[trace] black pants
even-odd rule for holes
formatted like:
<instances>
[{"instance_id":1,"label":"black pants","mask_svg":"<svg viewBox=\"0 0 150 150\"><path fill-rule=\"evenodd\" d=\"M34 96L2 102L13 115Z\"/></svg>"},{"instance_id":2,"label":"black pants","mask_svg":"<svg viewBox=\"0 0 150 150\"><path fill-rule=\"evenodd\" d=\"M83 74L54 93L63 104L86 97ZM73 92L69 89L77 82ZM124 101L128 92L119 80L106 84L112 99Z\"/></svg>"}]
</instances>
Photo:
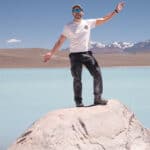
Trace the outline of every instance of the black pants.
<instances>
[{"instance_id":1,"label":"black pants","mask_svg":"<svg viewBox=\"0 0 150 150\"><path fill-rule=\"evenodd\" d=\"M75 102L77 103L81 103L82 101L82 84L81 80L82 76L82 68L84 64L87 69L88 69L90 73L93 77L94 99L95 101L101 99L101 95L103 91L103 86L101 73L100 68L98 64L91 51L87 51L89 52L72 53L69 55L71 64L71 71L73 78L74 97Z\"/></svg>"}]
</instances>

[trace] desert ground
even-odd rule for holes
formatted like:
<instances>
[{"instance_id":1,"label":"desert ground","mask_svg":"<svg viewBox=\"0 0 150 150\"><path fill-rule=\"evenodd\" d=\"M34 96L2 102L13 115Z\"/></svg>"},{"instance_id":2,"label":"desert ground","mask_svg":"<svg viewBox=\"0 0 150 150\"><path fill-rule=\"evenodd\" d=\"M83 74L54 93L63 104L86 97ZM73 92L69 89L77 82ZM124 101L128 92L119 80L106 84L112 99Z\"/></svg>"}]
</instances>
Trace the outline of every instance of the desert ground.
<instances>
[{"instance_id":1,"label":"desert ground","mask_svg":"<svg viewBox=\"0 0 150 150\"><path fill-rule=\"evenodd\" d=\"M70 67L69 56L68 58L69 52L67 51L60 51L55 54L52 58L51 60L46 63L43 62L43 55L48 51L47 49L33 48L18 49L20 48L16 49L0 49L0 68L52 68L59 67L57 68L66 67ZM122 66L150 66L150 54L149 52L145 52L141 53L142 52L138 53L94 53L95 56L101 67L105 67Z\"/></svg>"}]
</instances>

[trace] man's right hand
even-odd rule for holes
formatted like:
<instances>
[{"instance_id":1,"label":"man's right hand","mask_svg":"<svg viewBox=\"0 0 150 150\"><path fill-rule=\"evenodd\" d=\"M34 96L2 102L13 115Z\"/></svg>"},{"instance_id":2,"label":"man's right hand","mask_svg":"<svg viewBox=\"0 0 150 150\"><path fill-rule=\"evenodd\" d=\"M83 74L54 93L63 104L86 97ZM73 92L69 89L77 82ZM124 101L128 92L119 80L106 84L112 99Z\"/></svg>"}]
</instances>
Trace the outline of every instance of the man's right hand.
<instances>
[{"instance_id":1,"label":"man's right hand","mask_svg":"<svg viewBox=\"0 0 150 150\"><path fill-rule=\"evenodd\" d=\"M67 38L63 35L61 35L58 40L55 44L51 51L50 51L44 55L43 54L44 60L42 61L46 62L51 59L52 56L55 52L59 50L59 49L66 39Z\"/></svg>"},{"instance_id":2,"label":"man's right hand","mask_svg":"<svg viewBox=\"0 0 150 150\"><path fill-rule=\"evenodd\" d=\"M53 53L49 52L47 53L43 56L44 58L44 62L48 62L46 61L50 60L51 56L52 58L52 54Z\"/></svg>"}]
</instances>

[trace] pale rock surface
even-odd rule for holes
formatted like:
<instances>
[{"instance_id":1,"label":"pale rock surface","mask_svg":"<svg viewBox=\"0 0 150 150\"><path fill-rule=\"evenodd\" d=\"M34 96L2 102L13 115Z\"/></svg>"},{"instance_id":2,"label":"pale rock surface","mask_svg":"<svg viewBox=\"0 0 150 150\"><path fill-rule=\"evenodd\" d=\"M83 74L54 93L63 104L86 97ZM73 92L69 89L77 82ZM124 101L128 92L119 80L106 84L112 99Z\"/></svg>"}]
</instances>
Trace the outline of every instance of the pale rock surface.
<instances>
[{"instance_id":1,"label":"pale rock surface","mask_svg":"<svg viewBox=\"0 0 150 150\"><path fill-rule=\"evenodd\" d=\"M133 112L132 112L117 100L110 100L106 106L98 106L78 108L71 108L54 111L49 113L45 116L37 121L19 138L12 144L8 150L150 150L150 130L143 128L141 124L136 118Z\"/></svg>"}]
</instances>

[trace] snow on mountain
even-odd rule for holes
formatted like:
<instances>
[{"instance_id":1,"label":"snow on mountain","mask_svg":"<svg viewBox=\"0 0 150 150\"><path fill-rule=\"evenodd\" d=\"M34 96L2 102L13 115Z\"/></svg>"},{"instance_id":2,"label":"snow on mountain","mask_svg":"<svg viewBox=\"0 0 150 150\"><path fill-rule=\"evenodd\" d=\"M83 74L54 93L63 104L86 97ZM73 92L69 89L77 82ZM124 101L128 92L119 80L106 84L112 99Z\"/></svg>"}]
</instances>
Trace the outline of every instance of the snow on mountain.
<instances>
[{"instance_id":1,"label":"snow on mountain","mask_svg":"<svg viewBox=\"0 0 150 150\"><path fill-rule=\"evenodd\" d=\"M102 43L98 42L91 42L90 45L90 50L98 52L103 52L107 53L110 52L108 53L113 52L123 52L124 49L128 48L133 46L135 44L128 42L114 42L107 44Z\"/></svg>"},{"instance_id":2,"label":"snow on mountain","mask_svg":"<svg viewBox=\"0 0 150 150\"><path fill-rule=\"evenodd\" d=\"M91 41L90 44L90 48L105 48L107 46L104 44L99 42L95 42Z\"/></svg>"},{"instance_id":3,"label":"snow on mountain","mask_svg":"<svg viewBox=\"0 0 150 150\"><path fill-rule=\"evenodd\" d=\"M108 47L113 48L118 48L123 49L128 48L133 46L135 44L128 42L113 42L113 43L108 45Z\"/></svg>"}]
</instances>

